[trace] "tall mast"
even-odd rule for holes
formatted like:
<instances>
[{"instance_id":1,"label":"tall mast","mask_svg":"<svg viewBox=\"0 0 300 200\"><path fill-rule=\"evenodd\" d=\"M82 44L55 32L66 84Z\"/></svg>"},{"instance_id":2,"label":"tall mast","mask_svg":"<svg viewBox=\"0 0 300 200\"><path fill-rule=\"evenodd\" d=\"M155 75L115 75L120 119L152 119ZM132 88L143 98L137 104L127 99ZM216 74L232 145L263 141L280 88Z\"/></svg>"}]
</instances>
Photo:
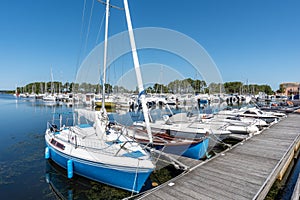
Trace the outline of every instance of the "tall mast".
<instances>
[{"instance_id":1,"label":"tall mast","mask_svg":"<svg viewBox=\"0 0 300 200\"><path fill-rule=\"evenodd\" d=\"M103 67L103 79L102 84L103 82L102 89L102 110L106 109L105 108L105 90L106 74L106 70L107 54L107 48L108 32L108 26L109 10L109 1L111 0L107 0L106 5L106 13L105 30L104 46L104 50Z\"/></svg>"},{"instance_id":2,"label":"tall mast","mask_svg":"<svg viewBox=\"0 0 300 200\"><path fill-rule=\"evenodd\" d=\"M54 94L54 87L53 82L53 78L52 67L51 70L51 94Z\"/></svg>"},{"instance_id":3,"label":"tall mast","mask_svg":"<svg viewBox=\"0 0 300 200\"><path fill-rule=\"evenodd\" d=\"M153 143L151 128L149 124L150 123L149 118L149 113L145 100L145 93L143 85L142 77L141 75L140 66L137 53L135 41L133 32L132 27L131 19L128 6L128 1L126 0L124 0L124 5L126 17L127 22L128 30L130 41L132 52L133 59L136 75L138 86L139 91L139 95L141 99L142 107L144 115L145 123L146 123L146 127L150 143Z\"/></svg>"}]
</instances>

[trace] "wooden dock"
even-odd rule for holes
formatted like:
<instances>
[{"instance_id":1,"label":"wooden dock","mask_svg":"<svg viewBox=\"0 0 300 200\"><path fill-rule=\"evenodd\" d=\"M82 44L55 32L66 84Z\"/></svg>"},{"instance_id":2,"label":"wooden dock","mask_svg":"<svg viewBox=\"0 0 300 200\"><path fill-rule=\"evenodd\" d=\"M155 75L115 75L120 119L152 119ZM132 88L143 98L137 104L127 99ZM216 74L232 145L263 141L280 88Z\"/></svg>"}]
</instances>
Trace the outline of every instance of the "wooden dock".
<instances>
[{"instance_id":1,"label":"wooden dock","mask_svg":"<svg viewBox=\"0 0 300 200\"><path fill-rule=\"evenodd\" d=\"M233 148L205 162L201 162L187 172L141 195L136 199L181 199L249 199L264 199L276 179L281 179L290 162L293 158L295 152L299 150L300 140L300 115L290 114L289 116L258 135L256 135L250 139L240 143Z\"/></svg>"}]
</instances>

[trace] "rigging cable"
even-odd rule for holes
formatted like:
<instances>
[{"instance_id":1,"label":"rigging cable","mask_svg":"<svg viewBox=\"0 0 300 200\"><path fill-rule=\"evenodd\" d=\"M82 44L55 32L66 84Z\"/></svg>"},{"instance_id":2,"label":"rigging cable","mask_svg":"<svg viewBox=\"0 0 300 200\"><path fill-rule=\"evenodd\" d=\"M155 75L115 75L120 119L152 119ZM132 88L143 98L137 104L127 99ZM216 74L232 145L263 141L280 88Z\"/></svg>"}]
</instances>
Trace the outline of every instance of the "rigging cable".
<instances>
[{"instance_id":1,"label":"rigging cable","mask_svg":"<svg viewBox=\"0 0 300 200\"><path fill-rule=\"evenodd\" d=\"M90 14L88 26L86 37L84 49L84 52L83 52L85 55L87 46L89 35L91 22L92 20L93 11L94 5L94 0L93 0L92 5L90 10Z\"/></svg>"},{"instance_id":2,"label":"rigging cable","mask_svg":"<svg viewBox=\"0 0 300 200\"><path fill-rule=\"evenodd\" d=\"M82 14L81 27L80 38L82 38L83 32L84 22L85 14L86 4L86 0L84 0L84 2Z\"/></svg>"},{"instance_id":3,"label":"rigging cable","mask_svg":"<svg viewBox=\"0 0 300 200\"><path fill-rule=\"evenodd\" d=\"M97 36L95 44L96 46L98 43L98 42L100 35L101 29L102 31L103 23L106 12L104 12L102 17L100 25L99 30L97 34Z\"/></svg>"},{"instance_id":4,"label":"rigging cable","mask_svg":"<svg viewBox=\"0 0 300 200\"><path fill-rule=\"evenodd\" d=\"M83 8L82 13L81 29L80 34L80 45L78 53L77 61L76 65L76 69L75 74L74 81L76 81L77 71L78 71L80 59L82 51L83 43L83 36L84 22L85 14L86 4L86 0L84 0ZM72 92L74 92L73 89L72 87Z\"/></svg>"},{"instance_id":5,"label":"rigging cable","mask_svg":"<svg viewBox=\"0 0 300 200\"><path fill-rule=\"evenodd\" d=\"M114 8L120 10L124 10L124 8L120 7L110 4L109 3L109 7ZM101 0L97 0L98 2L103 4L106 5L107 3Z\"/></svg>"}]
</instances>

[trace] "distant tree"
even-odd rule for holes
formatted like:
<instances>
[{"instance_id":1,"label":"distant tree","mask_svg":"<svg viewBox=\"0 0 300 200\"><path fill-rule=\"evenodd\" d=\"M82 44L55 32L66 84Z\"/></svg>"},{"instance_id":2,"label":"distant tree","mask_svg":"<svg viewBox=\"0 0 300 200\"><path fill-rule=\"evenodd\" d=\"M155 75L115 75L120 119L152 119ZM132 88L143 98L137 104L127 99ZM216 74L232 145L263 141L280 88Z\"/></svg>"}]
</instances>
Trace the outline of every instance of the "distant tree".
<instances>
[{"instance_id":1,"label":"distant tree","mask_svg":"<svg viewBox=\"0 0 300 200\"><path fill-rule=\"evenodd\" d=\"M179 93L181 82L180 80L176 80L171 82L167 85L167 86L170 92L176 94L174 93Z\"/></svg>"},{"instance_id":2,"label":"distant tree","mask_svg":"<svg viewBox=\"0 0 300 200\"><path fill-rule=\"evenodd\" d=\"M113 92L116 93L128 93L129 91L122 86L116 86L116 84L113 88Z\"/></svg>"},{"instance_id":3,"label":"distant tree","mask_svg":"<svg viewBox=\"0 0 300 200\"><path fill-rule=\"evenodd\" d=\"M150 86L146 89L146 93L153 93L154 91L152 87Z\"/></svg>"},{"instance_id":4,"label":"distant tree","mask_svg":"<svg viewBox=\"0 0 300 200\"><path fill-rule=\"evenodd\" d=\"M76 83L72 82L70 85L70 88L71 92L75 93L79 92L80 85L78 84L80 83Z\"/></svg>"},{"instance_id":5,"label":"distant tree","mask_svg":"<svg viewBox=\"0 0 300 200\"><path fill-rule=\"evenodd\" d=\"M157 93L168 93L169 91L168 87L162 84L156 84L153 86L153 90Z\"/></svg>"},{"instance_id":6,"label":"distant tree","mask_svg":"<svg viewBox=\"0 0 300 200\"><path fill-rule=\"evenodd\" d=\"M201 80L195 80L194 82L193 80L192 86L195 92L195 93L199 93L203 92L204 88L207 86L205 81Z\"/></svg>"},{"instance_id":7,"label":"distant tree","mask_svg":"<svg viewBox=\"0 0 300 200\"><path fill-rule=\"evenodd\" d=\"M105 91L108 95L109 94L113 92L112 87L111 85L106 83L105 86Z\"/></svg>"},{"instance_id":8,"label":"distant tree","mask_svg":"<svg viewBox=\"0 0 300 200\"><path fill-rule=\"evenodd\" d=\"M135 94L139 94L139 89L137 85L136 88L134 92Z\"/></svg>"},{"instance_id":9,"label":"distant tree","mask_svg":"<svg viewBox=\"0 0 300 200\"><path fill-rule=\"evenodd\" d=\"M223 92L223 84L221 83L210 83L207 89L206 93L214 94L217 93Z\"/></svg>"},{"instance_id":10,"label":"distant tree","mask_svg":"<svg viewBox=\"0 0 300 200\"><path fill-rule=\"evenodd\" d=\"M268 85L260 85L259 87L259 91L263 92L269 95L274 94L274 93L270 86Z\"/></svg>"},{"instance_id":11,"label":"distant tree","mask_svg":"<svg viewBox=\"0 0 300 200\"><path fill-rule=\"evenodd\" d=\"M243 83L241 82L227 82L224 84L225 92L229 94L238 93L240 92L241 88L243 85Z\"/></svg>"},{"instance_id":12,"label":"distant tree","mask_svg":"<svg viewBox=\"0 0 300 200\"><path fill-rule=\"evenodd\" d=\"M279 89L275 92L280 93L284 93L285 91L284 85L282 84L280 84Z\"/></svg>"}]
</instances>

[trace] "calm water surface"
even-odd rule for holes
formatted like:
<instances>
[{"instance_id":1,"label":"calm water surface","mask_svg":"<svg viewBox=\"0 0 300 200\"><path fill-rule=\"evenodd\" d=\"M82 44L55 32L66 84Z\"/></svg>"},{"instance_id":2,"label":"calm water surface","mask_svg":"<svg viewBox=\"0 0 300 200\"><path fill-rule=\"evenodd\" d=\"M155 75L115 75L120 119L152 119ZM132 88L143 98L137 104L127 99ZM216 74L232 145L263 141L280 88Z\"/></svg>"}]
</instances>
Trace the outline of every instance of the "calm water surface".
<instances>
[{"instance_id":1,"label":"calm water surface","mask_svg":"<svg viewBox=\"0 0 300 200\"><path fill-rule=\"evenodd\" d=\"M54 112L67 112L73 110L63 105L50 105L38 100L34 101L32 100L16 98L12 95L0 94L0 125L1 129L0 138L0 199L61 199L120 199L131 196L130 192L115 188L75 175L72 179L68 179L66 170L60 167L51 161L45 160L44 155L45 148L44 133L47 127L47 121L51 120ZM168 166L152 173L145 185L144 190L151 188L151 183L154 182L161 184L182 172L175 170L173 166Z\"/></svg>"},{"instance_id":2,"label":"calm water surface","mask_svg":"<svg viewBox=\"0 0 300 200\"><path fill-rule=\"evenodd\" d=\"M17 99L11 95L0 94L0 125L1 129L0 144L0 195L1 199L95 199L118 199L129 196L132 193L117 189L76 176L70 181L66 176L66 171L53 163L44 159L44 147L45 149L44 135L47 121L52 120L52 112L65 111L70 111L71 109L65 106L56 106L46 105L40 101L32 101L21 99Z\"/></svg>"}]
</instances>

